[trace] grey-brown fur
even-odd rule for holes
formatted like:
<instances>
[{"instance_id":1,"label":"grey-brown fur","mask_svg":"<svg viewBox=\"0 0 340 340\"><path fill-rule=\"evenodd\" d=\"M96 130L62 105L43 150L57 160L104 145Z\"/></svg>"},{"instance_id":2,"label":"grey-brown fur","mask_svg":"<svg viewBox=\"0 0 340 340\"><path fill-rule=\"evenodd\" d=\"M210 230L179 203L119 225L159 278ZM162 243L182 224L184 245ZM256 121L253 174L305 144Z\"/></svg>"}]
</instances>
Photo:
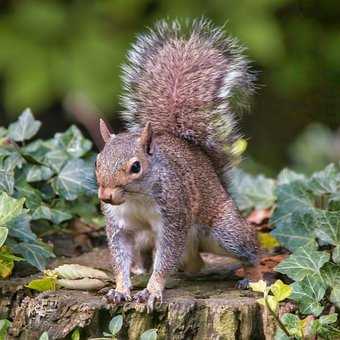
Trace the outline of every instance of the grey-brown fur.
<instances>
[{"instance_id":1,"label":"grey-brown fur","mask_svg":"<svg viewBox=\"0 0 340 340\"><path fill-rule=\"evenodd\" d=\"M159 21L154 28L139 36L128 55L128 62L123 68L123 81L125 90L121 101L124 109L122 116L127 122L131 130L137 127L143 127L148 121L152 123L154 131L166 131L199 145L205 150L214 163L215 168L224 182L225 171L229 169L230 160L233 156L232 145L239 136L237 129L236 118L237 111L248 106L248 98L253 92L254 75L250 70L249 63L237 41L227 36L223 30L214 26L211 22L205 19L201 19L192 21Z\"/></svg>"},{"instance_id":2,"label":"grey-brown fur","mask_svg":"<svg viewBox=\"0 0 340 340\"><path fill-rule=\"evenodd\" d=\"M198 271L203 263L198 252L207 251L232 255L248 263L255 263L257 258L257 244L255 232L239 214L226 189L226 184L222 179L222 171L228 164L228 155L235 136L233 115L229 99L235 91L248 93L252 77L247 72L247 62L238 54L233 42L224 37L223 33L205 21L198 21L184 27L190 31L183 34L178 22L172 23L161 22L156 26L156 30L142 36L129 54L130 64L125 67L125 85L128 91L125 96L126 110L124 115L130 122L130 132L112 136L102 121L100 128L106 145L98 156L96 172L102 208L107 220L107 231L117 283L116 288L110 292L109 298L116 303L130 298L130 271L138 266L143 253L148 250L154 253L152 274L146 289L133 297L139 301L147 301L150 308L156 299L161 299L167 275L179 266L188 271ZM140 165L134 172L136 162Z\"/></svg>"}]
</instances>

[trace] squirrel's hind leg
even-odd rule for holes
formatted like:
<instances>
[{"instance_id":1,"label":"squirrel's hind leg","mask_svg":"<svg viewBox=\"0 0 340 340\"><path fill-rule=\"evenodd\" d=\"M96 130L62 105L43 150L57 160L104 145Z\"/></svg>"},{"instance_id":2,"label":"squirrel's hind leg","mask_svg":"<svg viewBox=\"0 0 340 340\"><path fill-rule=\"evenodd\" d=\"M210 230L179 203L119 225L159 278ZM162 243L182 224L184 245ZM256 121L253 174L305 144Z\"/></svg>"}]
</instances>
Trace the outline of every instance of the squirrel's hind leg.
<instances>
[{"instance_id":1,"label":"squirrel's hind leg","mask_svg":"<svg viewBox=\"0 0 340 340\"><path fill-rule=\"evenodd\" d=\"M239 213L231 200L227 200L222 206L220 204L218 212L213 219L209 234L210 246L210 251L216 254L219 254L219 249L225 250L225 254L241 260L244 267L245 275L248 276L248 271L247 267L255 266L259 260L259 249L257 241L256 232ZM246 284L249 280L243 279L237 286L240 288L245 288Z\"/></svg>"},{"instance_id":2,"label":"squirrel's hind leg","mask_svg":"<svg viewBox=\"0 0 340 340\"><path fill-rule=\"evenodd\" d=\"M231 200L227 200L222 206L219 206L219 210L212 220L210 235L218 244L222 248L230 255L237 258L247 265L255 265L258 261L258 244L255 229L251 227L245 219L240 214Z\"/></svg>"}]
</instances>

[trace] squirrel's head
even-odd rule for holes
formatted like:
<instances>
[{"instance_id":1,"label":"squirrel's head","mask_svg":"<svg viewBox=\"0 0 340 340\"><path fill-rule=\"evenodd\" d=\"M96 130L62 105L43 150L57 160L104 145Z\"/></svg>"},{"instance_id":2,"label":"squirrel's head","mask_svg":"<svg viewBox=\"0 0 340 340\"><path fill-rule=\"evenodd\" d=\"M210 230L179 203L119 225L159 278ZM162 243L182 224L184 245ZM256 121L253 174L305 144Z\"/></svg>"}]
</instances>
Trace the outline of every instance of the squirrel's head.
<instances>
[{"instance_id":1,"label":"squirrel's head","mask_svg":"<svg viewBox=\"0 0 340 340\"><path fill-rule=\"evenodd\" d=\"M146 186L141 184L147 179L149 170L152 153L152 131L151 124L147 123L145 127L140 132L133 132L123 133L116 135L112 134L103 120L100 120L100 129L101 135L105 143L103 150L98 154L96 162L96 174L98 186L98 196L100 200L115 205L123 204L128 194L142 193L140 189Z\"/></svg>"}]
</instances>

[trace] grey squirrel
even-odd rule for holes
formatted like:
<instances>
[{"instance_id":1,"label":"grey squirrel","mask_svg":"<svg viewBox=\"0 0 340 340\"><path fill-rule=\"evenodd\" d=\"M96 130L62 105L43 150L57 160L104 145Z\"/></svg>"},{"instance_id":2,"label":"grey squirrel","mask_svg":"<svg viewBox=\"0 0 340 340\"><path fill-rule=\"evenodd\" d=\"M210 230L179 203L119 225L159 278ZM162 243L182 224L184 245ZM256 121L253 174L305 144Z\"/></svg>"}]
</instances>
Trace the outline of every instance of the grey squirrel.
<instances>
[{"instance_id":1,"label":"grey squirrel","mask_svg":"<svg viewBox=\"0 0 340 340\"><path fill-rule=\"evenodd\" d=\"M146 302L151 310L156 300L162 300L162 294L168 274L179 267L188 272L200 271L203 263L199 253L203 251L234 256L248 264L255 264L258 257L258 246L255 232L240 215L228 192L228 183L226 172L231 166L232 146L238 137L234 113L239 106L245 105L247 97L253 92L253 76L242 50L233 39L227 37L222 29L215 27L206 18L182 23L178 21L160 21L144 35L140 35L128 54L128 62L123 68L124 94L122 98L123 111L122 116L128 126L128 131L117 135L111 134L104 121L100 120L100 130L105 144L96 161L96 173L102 210L106 218L106 229L116 281L116 288L110 290L107 297L111 302L119 303L132 298L140 302ZM154 251L152 273L146 288L131 298L130 272L142 272L145 254Z\"/></svg>"}]
</instances>

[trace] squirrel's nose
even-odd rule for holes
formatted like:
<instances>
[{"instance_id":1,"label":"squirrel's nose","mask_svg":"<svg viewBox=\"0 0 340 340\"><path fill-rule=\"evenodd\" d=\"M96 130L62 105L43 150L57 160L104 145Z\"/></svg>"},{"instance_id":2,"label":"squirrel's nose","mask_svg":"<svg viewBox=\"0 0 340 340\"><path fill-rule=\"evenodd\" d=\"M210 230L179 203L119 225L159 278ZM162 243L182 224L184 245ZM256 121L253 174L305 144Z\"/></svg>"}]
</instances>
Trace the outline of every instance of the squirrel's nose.
<instances>
[{"instance_id":1,"label":"squirrel's nose","mask_svg":"<svg viewBox=\"0 0 340 340\"><path fill-rule=\"evenodd\" d=\"M107 188L99 187L98 194L98 199L106 203L109 203L113 205L117 205L121 204L125 201L124 196L124 191L123 189L118 187L113 189L111 188Z\"/></svg>"}]
</instances>

